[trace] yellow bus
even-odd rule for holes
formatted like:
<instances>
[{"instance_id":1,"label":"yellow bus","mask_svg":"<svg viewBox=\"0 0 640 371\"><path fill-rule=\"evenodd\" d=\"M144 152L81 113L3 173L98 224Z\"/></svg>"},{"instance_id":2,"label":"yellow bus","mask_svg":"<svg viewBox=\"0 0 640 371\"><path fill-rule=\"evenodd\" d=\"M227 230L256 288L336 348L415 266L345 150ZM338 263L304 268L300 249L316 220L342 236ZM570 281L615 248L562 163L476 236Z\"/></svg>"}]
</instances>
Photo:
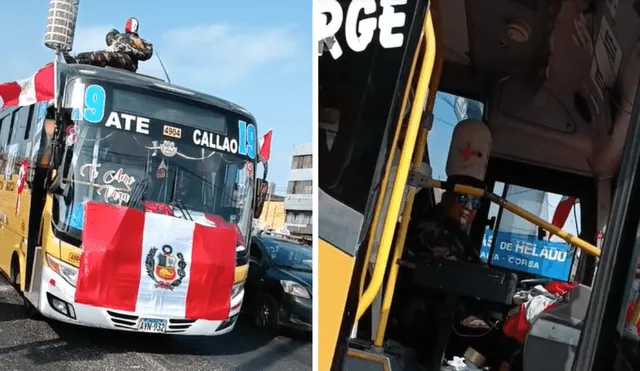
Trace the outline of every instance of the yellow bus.
<instances>
[{"instance_id":1,"label":"yellow bus","mask_svg":"<svg viewBox=\"0 0 640 371\"><path fill-rule=\"evenodd\" d=\"M636 239L640 220L638 215L639 105L637 88L640 77L637 26L640 20L635 3L618 2L540 1L386 1L331 0L322 2L315 8L319 34L319 204L318 237L319 355L319 370L415 370L437 371L457 355L472 369L580 371L635 370L640 366L637 327L639 316L636 271L639 251ZM491 253L483 264L420 257L415 251L416 241L431 235L415 235L423 216L439 208L439 189L459 196L458 201L474 198L478 203L475 218L467 233L471 246L480 254L486 239ZM557 308L533 318L523 343L510 344L502 329L516 305L515 292L555 280L577 285ZM578 200L580 213L572 234L553 225L551 216L517 201L516 191L540 195L539 205L548 196ZM451 155L478 156L483 154L482 184L469 184L451 176L443 164ZM567 263L563 272L534 271L542 250L537 245L550 246L549 235L562 239L565 253L543 254ZM477 151L470 136L471 148L453 140L451 134L461 125L485 128L491 139L488 152ZM516 235L516 228L505 230L506 220L533 223L527 246L497 245L486 236ZM452 97L450 111L470 112L465 106L470 99L483 107L479 116L462 118L435 112L438 93ZM482 318L487 328L472 330L462 324L465 311ZM510 265L499 263L502 256L512 257ZM514 258L521 253L532 257L528 260ZM628 313L629 304L636 300L635 309Z\"/></svg>"},{"instance_id":2,"label":"yellow bus","mask_svg":"<svg viewBox=\"0 0 640 371\"><path fill-rule=\"evenodd\" d=\"M256 166L259 162L255 119L248 111L230 102L170 84L158 79L117 69L58 63L56 67L58 81L56 99L26 107L8 108L0 112L1 166L4 172L0 185L0 269L24 297L24 305L30 314L79 325L129 331L140 331L184 335L220 335L232 330L241 307L248 268L248 249L254 215L259 215L265 192L266 163L263 179L256 178ZM234 283L229 300L229 317L218 321L172 315L158 316L143 310L127 312L77 303L75 297L83 248L82 232L83 228L82 205L90 201L107 204L137 207L142 208L148 212L151 204L160 207L165 214L192 221L207 220L228 225L237 232L237 240ZM103 267L116 273L118 267Z\"/></svg>"}]
</instances>

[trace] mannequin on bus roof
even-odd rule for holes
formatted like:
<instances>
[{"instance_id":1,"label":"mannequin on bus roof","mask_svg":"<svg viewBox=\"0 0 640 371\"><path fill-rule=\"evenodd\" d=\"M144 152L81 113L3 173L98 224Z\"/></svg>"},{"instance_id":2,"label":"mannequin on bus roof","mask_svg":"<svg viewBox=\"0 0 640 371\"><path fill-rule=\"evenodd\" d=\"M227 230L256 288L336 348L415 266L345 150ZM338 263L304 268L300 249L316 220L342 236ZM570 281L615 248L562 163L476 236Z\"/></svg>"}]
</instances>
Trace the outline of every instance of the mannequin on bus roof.
<instances>
[{"instance_id":1,"label":"mannequin on bus roof","mask_svg":"<svg viewBox=\"0 0 640 371\"><path fill-rule=\"evenodd\" d=\"M106 66L123 69L133 72L137 71L140 62L149 60L153 55L153 45L149 42L139 36L139 21L135 18L129 18L125 24L125 32L120 32L116 29L109 31L106 36L107 49L101 51L85 52L80 53L74 58L68 55L64 55L68 63L74 63L87 64L105 67Z\"/></svg>"}]
</instances>

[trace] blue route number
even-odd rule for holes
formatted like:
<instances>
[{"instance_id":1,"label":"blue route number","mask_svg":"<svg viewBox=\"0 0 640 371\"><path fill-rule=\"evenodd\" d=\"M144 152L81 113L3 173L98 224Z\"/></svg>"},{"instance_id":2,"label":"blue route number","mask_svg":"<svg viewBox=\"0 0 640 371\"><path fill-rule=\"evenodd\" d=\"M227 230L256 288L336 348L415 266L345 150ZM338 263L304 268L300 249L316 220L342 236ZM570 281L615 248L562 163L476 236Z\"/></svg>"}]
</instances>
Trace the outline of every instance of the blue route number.
<instances>
[{"instance_id":1,"label":"blue route number","mask_svg":"<svg viewBox=\"0 0 640 371\"><path fill-rule=\"evenodd\" d=\"M84 120L91 123L98 123L102 121L105 114L106 91L101 85L90 85L85 89L83 116Z\"/></svg>"},{"instance_id":2,"label":"blue route number","mask_svg":"<svg viewBox=\"0 0 640 371\"><path fill-rule=\"evenodd\" d=\"M254 124L248 124L244 121L240 120L238 122L239 139L238 152L239 154L247 156L253 160L256 156L256 128Z\"/></svg>"}]
</instances>

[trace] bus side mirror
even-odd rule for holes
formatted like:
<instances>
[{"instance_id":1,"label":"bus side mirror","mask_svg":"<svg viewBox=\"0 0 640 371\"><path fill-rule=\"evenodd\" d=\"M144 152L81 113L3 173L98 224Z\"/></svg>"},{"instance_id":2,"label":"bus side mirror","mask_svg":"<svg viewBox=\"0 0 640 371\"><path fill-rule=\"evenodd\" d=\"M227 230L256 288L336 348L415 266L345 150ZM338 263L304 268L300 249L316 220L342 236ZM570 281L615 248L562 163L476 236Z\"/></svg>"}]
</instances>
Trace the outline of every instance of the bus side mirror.
<instances>
[{"instance_id":1,"label":"bus side mirror","mask_svg":"<svg viewBox=\"0 0 640 371\"><path fill-rule=\"evenodd\" d=\"M254 218L259 219L262 213L266 196L268 189L268 183L264 182L258 178L256 181L257 185L257 189L255 197L254 210Z\"/></svg>"},{"instance_id":2,"label":"bus side mirror","mask_svg":"<svg viewBox=\"0 0 640 371\"><path fill-rule=\"evenodd\" d=\"M538 228L537 239L540 241L544 240L547 234L547 233L543 228L539 227Z\"/></svg>"}]
</instances>

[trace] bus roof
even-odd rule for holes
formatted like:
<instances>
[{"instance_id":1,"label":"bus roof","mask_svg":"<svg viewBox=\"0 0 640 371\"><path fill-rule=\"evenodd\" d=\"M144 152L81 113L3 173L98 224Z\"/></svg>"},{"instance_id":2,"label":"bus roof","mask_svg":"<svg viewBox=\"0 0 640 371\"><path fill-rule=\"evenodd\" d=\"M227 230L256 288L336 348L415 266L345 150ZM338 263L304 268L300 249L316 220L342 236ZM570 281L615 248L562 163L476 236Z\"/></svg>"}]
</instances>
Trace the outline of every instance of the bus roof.
<instances>
[{"instance_id":1,"label":"bus roof","mask_svg":"<svg viewBox=\"0 0 640 371\"><path fill-rule=\"evenodd\" d=\"M189 98L249 117L255 122L255 117L248 111L244 108L236 104L226 100L190 89L166 82L161 79L142 74L130 72L130 71L108 67L99 67L90 65L78 64L69 64L59 63L58 68L62 81L70 77L79 76L90 77L107 80L127 85L162 91Z\"/></svg>"}]
</instances>

